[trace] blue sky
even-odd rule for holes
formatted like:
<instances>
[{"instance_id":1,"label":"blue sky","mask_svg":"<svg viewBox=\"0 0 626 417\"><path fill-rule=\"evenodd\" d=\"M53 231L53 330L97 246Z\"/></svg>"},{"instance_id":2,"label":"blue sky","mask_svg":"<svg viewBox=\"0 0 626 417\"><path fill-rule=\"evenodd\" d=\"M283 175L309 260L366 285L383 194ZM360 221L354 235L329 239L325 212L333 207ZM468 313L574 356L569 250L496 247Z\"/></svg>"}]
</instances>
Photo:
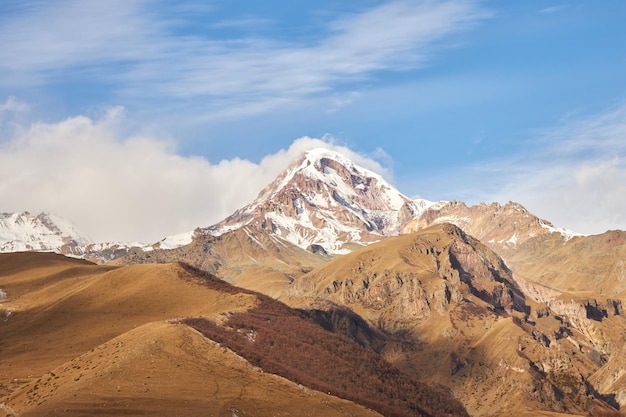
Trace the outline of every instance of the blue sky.
<instances>
[{"instance_id":1,"label":"blue sky","mask_svg":"<svg viewBox=\"0 0 626 417\"><path fill-rule=\"evenodd\" d=\"M421 1L295 2L191 1L183 3L160 0L61 1L7 0L0 3L0 199L3 211L49 210L72 220L95 239L149 240L215 222L250 200L300 150L312 146L340 147L384 173L405 195L433 200L460 199L469 203L514 200L559 226L590 234L626 226L626 25L626 1ZM223 187L239 173L247 178L236 186Z\"/></svg>"}]
</instances>

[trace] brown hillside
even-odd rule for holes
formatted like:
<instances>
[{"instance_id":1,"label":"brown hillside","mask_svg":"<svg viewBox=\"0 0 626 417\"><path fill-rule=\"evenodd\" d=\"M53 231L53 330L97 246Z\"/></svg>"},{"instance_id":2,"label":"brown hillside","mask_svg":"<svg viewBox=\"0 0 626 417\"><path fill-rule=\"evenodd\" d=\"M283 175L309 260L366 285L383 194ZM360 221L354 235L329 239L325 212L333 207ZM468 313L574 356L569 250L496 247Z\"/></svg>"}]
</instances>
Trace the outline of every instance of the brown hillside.
<instances>
[{"instance_id":1,"label":"brown hillside","mask_svg":"<svg viewBox=\"0 0 626 417\"><path fill-rule=\"evenodd\" d=\"M49 414L88 415L100 414L211 415L341 415L368 416L376 414L358 405L302 386L255 368L239 356L185 326L168 324L189 317L222 329L236 317L249 317L247 311L269 305L271 311L281 311L285 320L306 324L292 327L296 333L272 352L278 358L287 357L297 336L307 338L313 349L322 340L335 340L347 352L363 352L376 367L359 361L364 368L395 375L383 392L402 399L400 403L421 399L418 407L429 410L427 414L413 410L410 415L450 415L446 409L460 410L456 415L464 415L463 407L446 392L428 386L400 373L377 355L348 339L326 331L305 316L265 296L232 286L210 275L181 264L146 264L123 267L100 266L48 254L0 254L0 265L7 265L6 273L0 269L0 287L7 296L0 301L2 310L8 312L0 323L0 408L8 415L24 416ZM338 368L346 375L360 375L364 370L332 351L324 356L327 363L346 363ZM343 378L327 380L328 391L356 401L368 402L352 394L353 386L336 386ZM265 330L283 334L285 330L270 322L262 322ZM392 382L407 381L401 396ZM310 384L309 370L304 370L302 384ZM366 405L370 408L388 400L379 395L377 402ZM300 361L312 361L312 357L300 354ZM19 265L27 260L32 269ZM254 348L250 352L260 355L262 351Z\"/></svg>"},{"instance_id":2,"label":"brown hillside","mask_svg":"<svg viewBox=\"0 0 626 417\"><path fill-rule=\"evenodd\" d=\"M562 292L577 293L586 293L617 299L626 299L626 231L609 231L599 235L575 237L567 241L555 238L550 240L536 238L521 246L509 262L518 273L548 287Z\"/></svg>"},{"instance_id":3,"label":"brown hillside","mask_svg":"<svg viewBox=\"0 0 626 417\"><path fill-rule=\"evenodd\" d=\"M363 404L387 416L401 417L408 416L468 416L462 405L451 397L446 389L431 387L404 374L369 349L358 345L349 339L327 331L289 308L268 298L264 300L256 307L246 312L233 314L223 326L202 318L185 319L181 322L200 331L208 337L233 350L267 372L278 374L303 385Z\"/></svg>"},{"instance_id":4,"label":"brown hillside","mask_svg":"<svg viewBox=\"0 0 626 417\"><path fill-rule=\"evenodd\" d=\"M297 280L293 286L291 303L318 303L320 310L327 300L346 306L358 313L376 328L393 336L380 350L385 357L412 375L448 386L463 403L471 414L477 416L542 411L590 415L595 409L612 411L605 401L614 401L609 392L607 397L596 392L587 378L603 366L602 352L587 343L586 336L546 306L522 295L512 273L495 253L454 226L441 223L413 234L390 238L331 261Z\"/></svg>"},{"instance_id":5,"label":"brown hillside","mask_svg":"<svg viewBox=\"0 0 626 417\"><path fill-rule=\"evenodd\" d=\"M121 265L144 263L162 263L183 262L202 270L215 274L236 285L277 297L288 288L294 278L302 275L311 269L328 261L329 257L306 251L266 231L248 226L216 236L199 233L190 244L176 249L166 250L158 249L148 252L134 252L115 260L110 264Z\"/></svg>"},{"instance_id":6,"label":"brown hillside","mask_svg":"<svg viewBox=\"0 0 626 417\"><path fill-rule=\"evenodd\" d=\"M285 379L263 372L232 352L207 339L189 327L158 322L154 322L139 327L94 348L82 355L64 363L35 379L11 395L7 403L22 416L58 415L77 416L94 415L225 416L311 415L312 410L316 415L373 417L380 415L353 403L297 385Z\"/></svg>"},{"instance_id":7,"label":"brown hillside","mask_svg":"<svg viewBox=\"0 0 626 417\"><path fill-rule=\"evenodd\" d=\"M14 379L25 380L38 376L110 339L145 323L172 318L199 315L213 317L224 312L247 308L254 305L256 298L251 295L242 294L225 298L221 292L206 288L190 280L180 279L191 275L178 265L138 265L121 268L116 268L88 265L76 267L77 261L66 260L64 267L56 261L52 267L37 266L32 275L29 270L16 274L0 276L0 286L9 296L2 302L2 309L12 312L7 320L0 324L2 335L0 339L0 383L6 386ZM11 257L13 254L3 254L0 258Z\"/></svg>"},{"instance_id":8,"label":"brown hillside","mask_svg":"<svg viewBox=\"0 0 626 417\"><path fill-rule=\"evenodd\" d=\"M567 241L557 238L536 237L524 243L509 261L515 273L516 281L530 297L545 304L585 337L577 342L585 348L596 352L606 363L589 379L600 393L614 395L617 403L626 408L626 380L623 376L626 365L624 350L626 343L626 322L624 312L626 301L626 231L609 231L600 235L575 237Z\"/></svg>"}]
</instances>

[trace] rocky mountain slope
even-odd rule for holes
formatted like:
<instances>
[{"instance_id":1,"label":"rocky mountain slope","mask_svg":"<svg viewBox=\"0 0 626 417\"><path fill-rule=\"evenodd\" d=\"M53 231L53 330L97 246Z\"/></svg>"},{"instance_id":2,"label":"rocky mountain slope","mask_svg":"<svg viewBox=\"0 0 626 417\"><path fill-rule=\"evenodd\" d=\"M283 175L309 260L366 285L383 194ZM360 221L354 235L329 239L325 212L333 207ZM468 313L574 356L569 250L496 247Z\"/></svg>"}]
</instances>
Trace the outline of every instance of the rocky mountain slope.
<instances>
[{"instance_id":1,"label":"rocky mountain slope","mask_svg":"<svg viewBox=\"0 0 626 417\"><path fill-rule=\"evenodd\" d=\"M377 329L388 335L380 350L385 357L410 374L448 386L466 406L471 415L512 415L527 410L538 410L586 415L592 412L614 412L608 403L617 404L607 391L605 396L594 388L592 376L603 369L603 352L587 342L587 335L577 329L568 319L522 293L513 273L495 253L457 227L450 224L438 224L409 235L391 238L330 261L298 279L292 287L290 304L311 303L321 309L328 308L328 301L349 307Z\"/></svg>"},{"instance_id":2,"label":"rocky mountain slope","mask_svg":"<svg viewBox=\"0 0 626 417\"><path fill-rule=\"evenodd\" d=\"M386 415L411 416L465 416L465 409L444 389L428 385L400 372L374 352L338 334L325 330L305 315L265 296L232 286L212 276L181 264L155 264L118 267L97 265L53 254L19 253L0 255L0 286L5 294L0 307L0 411L17 416L60 415L225 415L292 415L377 416L376 408ZM311 358L298 354L301 346L317 351L317 357L336 371L335 376L319 372L321 365L311 369ZM284 363L289 358L289 374L274 369L271 364ZM359 375L360 383L347 380L352 375Z\"/></svg>"},{"instance_id":3,"label":"rocky mountain slope","mask_svg":"<svg viewBox=\"0 0 626 417\"><path fill-rule=\"evenodd\" d=\"M607 363L590 378L595 388L600 392L613 395L621 407L626 407L626 365L624 350L626 343L626 323L624 311L626 300L626 272L623 265L626 260L626 231L609 231L599 235L575 237L565 241L554 236L550 239L533 238L522 244L508 262L515 272L516 281L528 296L547 305L555 313L566 319L571 326L585 336L580 348L598 351L602 361Z\"/></svg>"}]
</instances>

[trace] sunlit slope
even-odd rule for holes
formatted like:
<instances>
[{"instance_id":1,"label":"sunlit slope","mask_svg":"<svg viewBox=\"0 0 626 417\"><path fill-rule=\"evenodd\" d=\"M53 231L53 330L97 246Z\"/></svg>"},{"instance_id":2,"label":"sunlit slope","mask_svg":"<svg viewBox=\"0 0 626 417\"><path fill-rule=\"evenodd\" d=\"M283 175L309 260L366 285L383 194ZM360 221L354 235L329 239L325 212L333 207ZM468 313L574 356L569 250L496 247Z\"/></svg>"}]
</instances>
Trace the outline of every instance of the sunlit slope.
<instances>
[{"instance_id":1,"label":"sunlit slope","mask_svg":"<svg viewBox=\"0 0 626 417\"><path fill-rule=\"evenodd\" d=\"M7 384L14 378L30 378L44 373L54 367L81 354L106 341L145 323L173 318L200 315L212 317L223 312L244 309L254 304L254 296L243 294L228 296L199 284L196 278L177 264L159 265L137 265L120 268L101 267L55 255L43 254L46 259L32 263L34 269L0 276L0 286L7 294L1 308L12 313L1 325L0 350L0 383ZM29 262L35 254L7 254L1 256L2 264L15 265L14 257L23 258ZM50 266L45 266L48 257L56 257Z\"/></svg>"},{"instance_id":2,"label":"sunlit slope","mask_svg":"<svg viewBox=\"0 0 626 417\"><path fill-rule=\"evenodd\" d=\"M296 415L375 416L363 404L372 409L386 408L387 397L403 416L435 415L439 416L466 415L463 407L446 390L428 385L402 373L374 352L345 337L325 330L303 313L257 293L232 286L212 275L183 264L142 264L122 267L100 266L51 254L15 253L0 256L1 319L0 324L0 410L17 416L60 415L220 415ZM304 339L312 351L323 352L324 359L341 378L317 374L318 369L309 367L313 357L293 354L299 341ZM345 380L352 375L364 375L385 382L373 402L366 394L377 387L361 385L358 392ZM283 341L272 348L248 338L249 328L260 317L265 317L255 327L259 333L281 335ZM243 341L245 349L231 348L220 339L194 330L188 323L203 323L219 331L215 334ZM280 363L287 355L290 359L286 373L266 369L267 363ZM263 366L255 367L257 358L264 358ZM343 346L335 353L335 346Z\"/></svg>"},{"instance_id":3,"label":"sunlit slope","mask_svg":"<svg viewBox=\"0 0 626 417\"><path fill-rule=\"evenodd\" d=\"M254 367L245 360L201 335L190 327L162 322L152 322L136 328L106 342L34 379L11 395L7 402L22 416L38 416L48 414L74 416L83 415L130 415L189 416L308 415L313 409L316 415L335 416L378 416L380 415L353 403L303 387Z\"/></svg>"}]
</instances>

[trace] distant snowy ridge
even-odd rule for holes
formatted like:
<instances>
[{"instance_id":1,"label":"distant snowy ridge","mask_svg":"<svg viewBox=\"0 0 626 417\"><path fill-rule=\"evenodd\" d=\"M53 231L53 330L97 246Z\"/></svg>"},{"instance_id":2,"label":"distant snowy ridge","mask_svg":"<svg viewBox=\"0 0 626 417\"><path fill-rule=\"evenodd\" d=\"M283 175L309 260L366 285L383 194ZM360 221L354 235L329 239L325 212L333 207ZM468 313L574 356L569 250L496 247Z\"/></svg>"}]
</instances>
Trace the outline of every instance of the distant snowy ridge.
<instances>
[{"instance_id":1,"label":"distant snowy ridge","mask_svg":"<svg viewBox=\"0 0 626 417\"><path fill-rule=\"evenodd\" d=\"M71 223L60 217L49 213L43 212L36 216L26 212L20 213L0 213L0 252L27 251L52 251L63 246L82 246L91 243L90 239L80 233Z\"/></svg>"},{"instance_id":2,"label":"distant snowy ridge","mask_svg":"<svg viewBox=\"0 0 626 417\"><path fill-rule=\"evenodd\" d=\"M76 227L68 221L59 216L49 213L43 212L37 215L33 215L27 211L19 213L0 213L0 252L17 252L28 251L51 252L63 254L67 256L92 259L98 261L105 261L113 259L134 248L141 250L151 250L152 246L137 242L133 243L110 242L92 243L90 239L78 231Z\"/></svg>"},{"instance_id":3,"label":"distant snowy ridge","mask_svg":"<svg viewBox=\"0 0 626 417\"><path fill-rule=\"evenodd\" d=\"M152 250L153 248L166 249L174 249L179 247L184 246L192 242L195 235L196 235L196 230L169 236L152 245L144 247L144 250Z\"/></svg>"}]
</instances>

